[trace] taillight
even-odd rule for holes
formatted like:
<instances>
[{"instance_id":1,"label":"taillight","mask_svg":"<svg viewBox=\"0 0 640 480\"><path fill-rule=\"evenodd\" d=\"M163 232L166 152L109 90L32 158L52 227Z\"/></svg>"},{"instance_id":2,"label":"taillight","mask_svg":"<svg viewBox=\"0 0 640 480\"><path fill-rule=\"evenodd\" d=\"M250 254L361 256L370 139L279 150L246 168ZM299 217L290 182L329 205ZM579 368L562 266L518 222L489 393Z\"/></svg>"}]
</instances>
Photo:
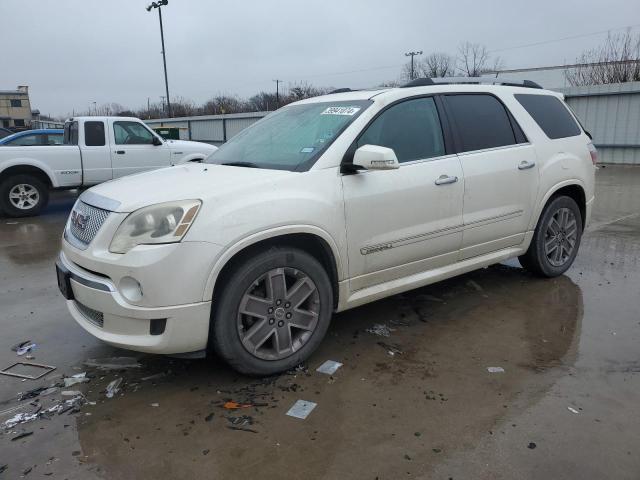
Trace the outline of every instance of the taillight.
<instances>
[{"instance_id":1,"label":"taillight","mask_svg":"<svg viewBox=\"0 0 640 480\"><path fill-rule=\"evenodd\" d=\"M591 160L594 166L597 166L598 156L597 150L593 143L589 142L587 146L591 157Z\"/></svg>"}]
</instances>

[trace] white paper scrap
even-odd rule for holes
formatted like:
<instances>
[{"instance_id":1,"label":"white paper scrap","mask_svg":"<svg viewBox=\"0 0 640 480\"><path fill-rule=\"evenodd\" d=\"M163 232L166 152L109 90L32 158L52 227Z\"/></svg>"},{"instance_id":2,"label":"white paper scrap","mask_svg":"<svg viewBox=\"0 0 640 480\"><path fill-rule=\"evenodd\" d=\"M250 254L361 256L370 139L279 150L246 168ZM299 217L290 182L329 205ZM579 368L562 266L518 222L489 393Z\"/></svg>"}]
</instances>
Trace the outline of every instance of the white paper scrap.
<instances>
[{"instance_id":1,"label":"white paper scrap","mask_svg":"<svg viewBox=\"0 0 640 480\"><path fill-rule=\"evenodd\" d=\"M305 420L311 412L317 405L316 403L309 401L301 400L297 400L294 404L285 415Z\"/></svg>"},{"instance_id":2,"label":"white paper scrap","mask_svg":"<svg viewBox=\"0 0 640 480\"><path fill-rule=\"evenodd\" d=\"M342 363L331 360L327 360L319 367L315 371L329 375L335 374L334 373L343 365Z\"/></svg>"}]
</instances>

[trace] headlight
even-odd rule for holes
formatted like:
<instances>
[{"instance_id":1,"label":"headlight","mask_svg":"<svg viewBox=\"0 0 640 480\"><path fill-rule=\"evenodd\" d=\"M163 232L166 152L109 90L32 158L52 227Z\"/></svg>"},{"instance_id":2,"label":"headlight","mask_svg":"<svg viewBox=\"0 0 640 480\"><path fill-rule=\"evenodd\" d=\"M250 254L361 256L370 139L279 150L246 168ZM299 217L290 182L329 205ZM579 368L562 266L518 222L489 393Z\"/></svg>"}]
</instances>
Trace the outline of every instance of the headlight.
<instances>
[{"instance_id":1,"label":"headlight","mask_svg":"<svg viewBox=\"0 0 640 480\"><path fill-rule=\"evenodd\" d=\"M185 200L158 204L140 209L130 214L118 228L110 244L109 251L113 253L126 253L137 245L146 244L162 244L179 242L187 232L201 206L201 200Z\"/></svg>"}]
</instances>

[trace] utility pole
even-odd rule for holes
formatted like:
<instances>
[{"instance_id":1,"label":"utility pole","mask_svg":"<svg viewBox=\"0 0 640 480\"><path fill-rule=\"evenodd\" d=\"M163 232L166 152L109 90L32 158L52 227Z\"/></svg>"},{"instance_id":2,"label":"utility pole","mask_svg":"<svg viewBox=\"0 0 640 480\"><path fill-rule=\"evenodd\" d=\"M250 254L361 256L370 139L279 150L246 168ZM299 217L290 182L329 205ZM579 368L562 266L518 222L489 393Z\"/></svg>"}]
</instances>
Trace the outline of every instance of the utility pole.
<instances>
[{"instance_id":1,"label":"utility pole","mask_svg":"<svg viewBox=\"0 0 640 480\"><path fill-rule=\"evenodd\" d=\"M150 97L147 97L147 118L150 119Z\"/></svg>"},{"instance_id":2,"label":"utility pole","mask_svg":"<svg viewBox=\"0 0 640 480\"><path fill-rule=\"evenodd\" d=\"M279 84L283 82L284 81L277 79L272 80L276 83L276 109L279 108Z\"/></svg>"},{"instance_id":3,"label":"utility pole","mask_svg":"<svg viewBox=\"0 0 640 480\"><path fill-rule=\"evenodd\" d=\"M422 55L424 51L412 51L404 54L406 55L404 56L410 56L411 58L410 80L413 80L415 78L414 71L414 57L418 55Z\"/></svg>"},{"instance_id":4,"label":"utility pole","mask_svg":"<svg viewBox=\"0 0 640 480\"><path fill-rule=\"evenodd\" d=\"M94 113L97 117L97 102L93 101L95 102L92 102L94 106Z\"/></svg>"},{"instance_id":5,"label":"utility pole","mask_svg":"<svg viewBox=\"0 0 640 480\"><path fill-rule=\"evenodd\" d=\"M168 113L169 117L172 117L172 113L169 94L168 80L167 71L165 49L164 43L163 26L161 10L161 6L165 6L168 5L168 0L158 0L157 2L153 2L145 8L149 12L154 8L158 9L160 28L162 48L162 52L164 69L164 74L166 93L167 105Z\"/></svg>"}]
</instances>

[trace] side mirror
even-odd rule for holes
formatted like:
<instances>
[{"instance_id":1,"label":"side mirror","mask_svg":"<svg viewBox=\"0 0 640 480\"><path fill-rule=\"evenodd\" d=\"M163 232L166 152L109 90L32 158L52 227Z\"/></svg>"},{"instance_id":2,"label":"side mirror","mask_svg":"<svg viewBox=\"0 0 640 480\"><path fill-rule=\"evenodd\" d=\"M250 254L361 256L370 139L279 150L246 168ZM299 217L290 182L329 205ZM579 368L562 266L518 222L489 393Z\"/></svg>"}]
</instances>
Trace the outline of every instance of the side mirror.
<instances>
[{"instance_id":1,"label":"side mirror","mask_svg":"<svg viewBox=\"0 0 640 480\"><path fill-rule=\"evenodd\" d=\"M399 164L395 152L390 148L373 145L365 145L355 150L353 161L354 166L361 167L367 170L390 170L399 168Z\"/></svg>"},{"instance_id":2,"label":"side mirror","mask_svg":"<svg viewBox=\"0 0 640 480\"><path fill-rule=\"evenodd\" d=\"M154 136L153 137L152 144L156 146L162 145L163 143L158 137Z\"/></svg>"}]
</instances>

